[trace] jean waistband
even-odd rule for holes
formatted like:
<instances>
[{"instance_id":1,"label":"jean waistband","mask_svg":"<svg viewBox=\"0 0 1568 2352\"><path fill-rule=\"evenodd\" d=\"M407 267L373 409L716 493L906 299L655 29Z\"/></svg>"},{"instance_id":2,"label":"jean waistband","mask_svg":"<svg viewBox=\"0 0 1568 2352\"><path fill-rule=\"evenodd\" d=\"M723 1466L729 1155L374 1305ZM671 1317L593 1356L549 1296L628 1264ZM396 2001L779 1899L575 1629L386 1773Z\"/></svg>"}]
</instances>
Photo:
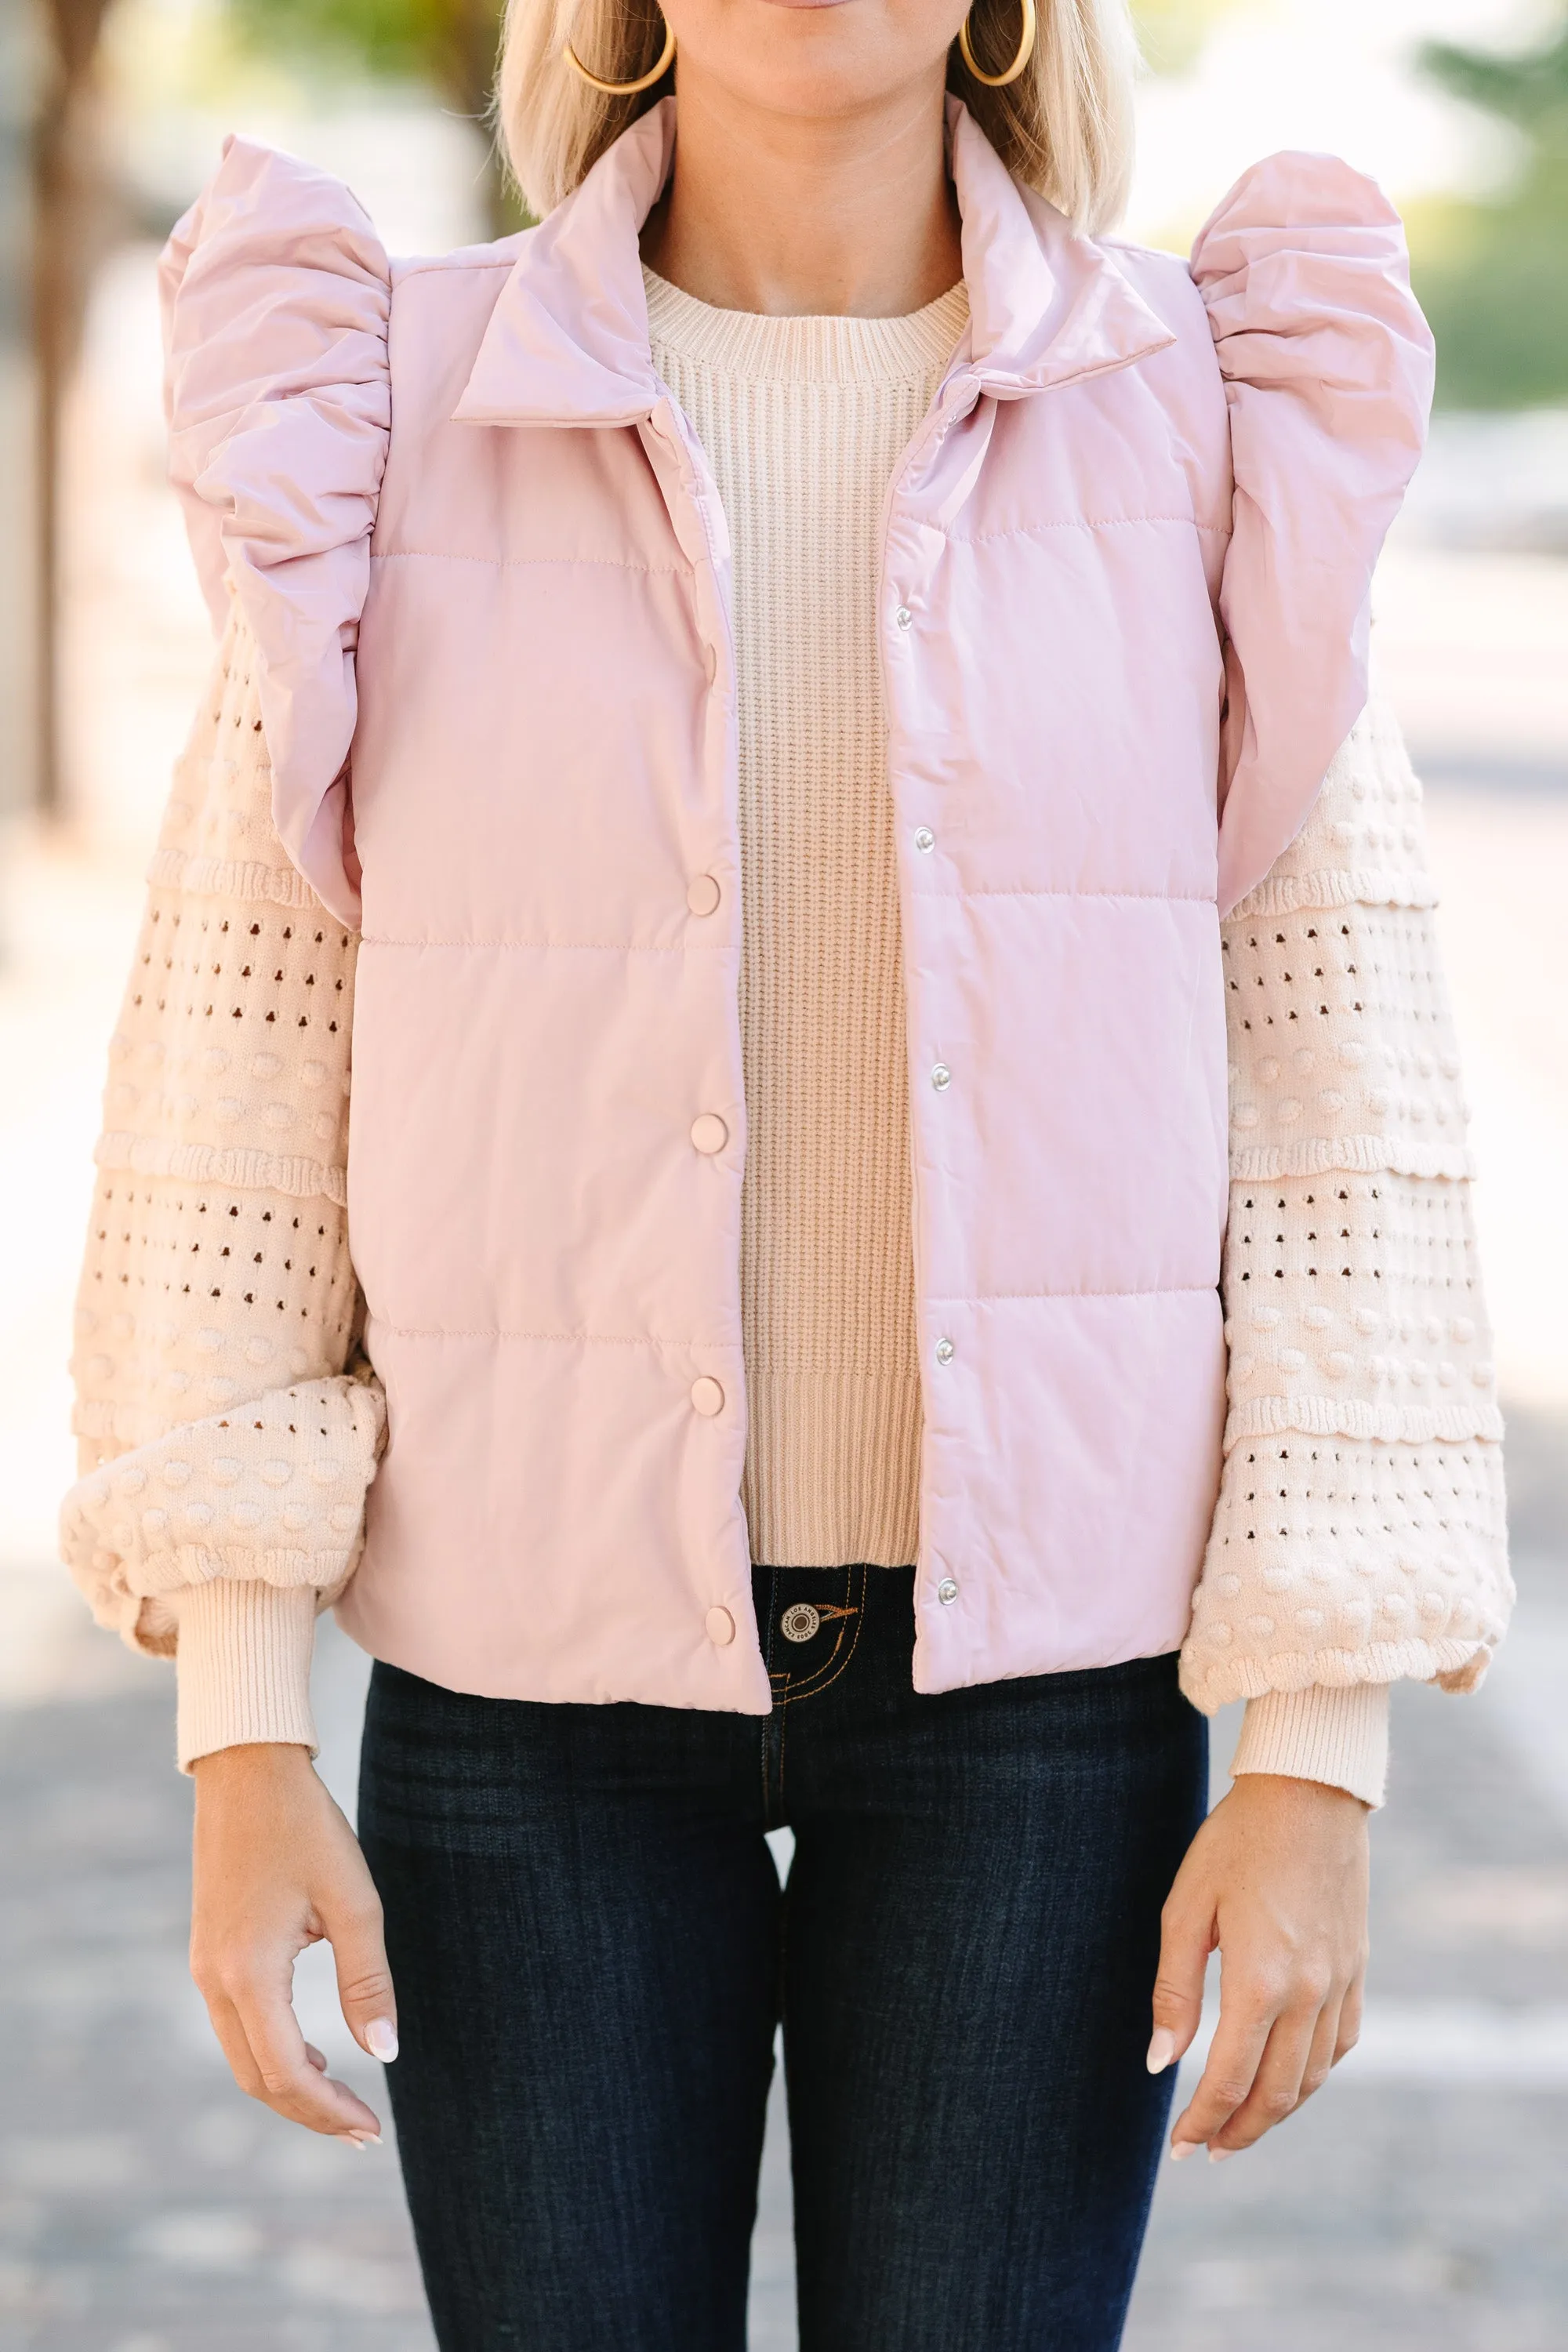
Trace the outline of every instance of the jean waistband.
<instances>
[{"instance_id":1,"label":"jean waistband","mask_svg":"<svg viewBox=\"0 0 1568 2352\"><path fill-rule=\"evenodd\" d=\"M817 1695L840 1680L872 1638L868 1618L881 1636L912 1647L912 1568L887 1570L863 1562L826 1568L779 1568L753 1565L753 1598L760 1638L775 1706L791 1705Z\"/></svg>"}]
</instances>

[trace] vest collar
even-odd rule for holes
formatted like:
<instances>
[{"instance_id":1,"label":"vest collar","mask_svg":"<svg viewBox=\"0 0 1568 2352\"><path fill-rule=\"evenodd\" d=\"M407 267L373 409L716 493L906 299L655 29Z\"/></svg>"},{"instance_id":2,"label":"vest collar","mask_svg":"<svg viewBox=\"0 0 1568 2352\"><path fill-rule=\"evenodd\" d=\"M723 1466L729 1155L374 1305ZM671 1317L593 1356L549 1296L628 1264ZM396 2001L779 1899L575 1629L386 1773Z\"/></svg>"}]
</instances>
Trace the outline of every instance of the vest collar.
<instances>
[{"instance_id":1,"label":"vest collar","mask_svg":"<svg viewBox=\"0 0 1568 2352\"><path fill-rule=\"evenodd\" d=\"M668 179L674 154L676 105L666 98L636 121L597 162L576 190L526 237L493 310L453 420L487 425L612 425L636 423L650 415L662 392L652 366L638 232ZM1174 337L1122 274L1110 252L1075 232L1055 208L1016 184L961 100L948 99L948 152L961 215L962 257L972 316L958 359L984 392L1005 399L1125 366L1173 342Z\"/></svg>"}]
</instances>

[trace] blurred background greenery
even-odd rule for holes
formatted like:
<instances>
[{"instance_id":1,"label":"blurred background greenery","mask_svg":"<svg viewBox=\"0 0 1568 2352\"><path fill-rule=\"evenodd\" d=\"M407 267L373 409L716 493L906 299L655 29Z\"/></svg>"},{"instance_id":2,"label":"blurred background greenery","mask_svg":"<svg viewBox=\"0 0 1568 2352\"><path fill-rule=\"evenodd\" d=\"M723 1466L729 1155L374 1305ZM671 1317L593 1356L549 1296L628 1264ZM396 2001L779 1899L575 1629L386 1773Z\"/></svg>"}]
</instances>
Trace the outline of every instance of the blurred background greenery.
<instances>
[{"instance_id":1,"label":"blurred background greenery","mask_svg":"<svg viewBox=\"0 0 1568 2352\"><path fill-rule=\"evenodd\" d=\"M1518 158L1509 185L1487 202L1431 202L1417 208L1411 222L1415 281L1439 340L1439 400L1446 407L1518 407L1568 397L1568 9L1558 9L1559 23L1550 37L1512 57L1435 42L1421 50L1420 64L1433 79L1511 131Z\"/></svg>"}]
</instances>

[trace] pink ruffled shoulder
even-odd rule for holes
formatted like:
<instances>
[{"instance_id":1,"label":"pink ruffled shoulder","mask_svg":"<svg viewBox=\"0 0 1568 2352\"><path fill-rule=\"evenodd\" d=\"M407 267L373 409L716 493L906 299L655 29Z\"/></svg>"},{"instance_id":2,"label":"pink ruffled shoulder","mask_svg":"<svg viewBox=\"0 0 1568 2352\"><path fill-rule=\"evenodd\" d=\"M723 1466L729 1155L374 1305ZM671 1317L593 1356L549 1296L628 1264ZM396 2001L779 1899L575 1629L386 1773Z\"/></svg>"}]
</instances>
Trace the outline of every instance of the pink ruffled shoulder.
<instances>
[{"instance_id":1,"label":"pink ruffled shoulder","mask_svg":"<svg viewBox=\"0 0 1568 2352\"><path fill-rule=\"evenodd\" d=\"M345 186L287 155L231 137L214 178L174 229L161 261L171 466L208 604L221 628L231 588L253 629L260 655L259 688L279 833L294 863L340 919L357 927L360 904L342 863L343 773L356 719L354 656L390 422L388 260L369 220Z\"/></svg>"},{"instance_id":2,"label":"pink ruffled shoulder","mask_svg":"<svg viewBox=\"0 0 1568 2352\"><path fill-rule=\"evenodd\" d=\"M1220 854L1221 907L1226 909L1259 881L1307 818L1328 764L1364 705L1371 573L1423 447L1433 383L1433 340L1410 288L1405 236L1397 215L1374 184L1331 156L1284 152L1262 162L1242 176L1197 236L1190 268L1205 305L1228 400L1235 482L1234 530L1224 569L1220 610L1228 638L1230 706L1226 728Z\"/></svg>"}]
</instances>

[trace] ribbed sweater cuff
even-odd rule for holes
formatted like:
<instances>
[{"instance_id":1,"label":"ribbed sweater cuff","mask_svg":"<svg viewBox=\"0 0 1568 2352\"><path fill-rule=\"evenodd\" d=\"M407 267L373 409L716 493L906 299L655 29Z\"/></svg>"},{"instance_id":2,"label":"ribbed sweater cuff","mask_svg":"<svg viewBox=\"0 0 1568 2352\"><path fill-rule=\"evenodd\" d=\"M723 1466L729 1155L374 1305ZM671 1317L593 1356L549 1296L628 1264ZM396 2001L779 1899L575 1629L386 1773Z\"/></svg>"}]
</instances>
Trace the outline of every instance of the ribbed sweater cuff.
<instances>
[{"instance_id":1,"label":"ribbed sweater cuff","mask_svg":"<svg viewBox=\"0 0 1568 2352\"><path fill-rule=\"evenodd\" d=\"M1373 1683L1338 1687L1315 1685L1291 1692L1275 1691L1248 1701L1231 1769L1233 1779L1244 1773L1270 1773L1310 1780L1346 1790L1375 1809L1384 1802L1388 1757L1389 1685Z\"/></svg>"},{"instance_id":2,"label":"ribbed sweater cuff","mask_svg":"<svg viewBox=\"0 0 1568 2352\"><path fill-rule=\"evenodd\" d=\"M314 1755L318 1745L309 1694L318 1594L310 1585L279 1587L262 1581L220 1578L169 1595L178 1620L176 1752L182 1771L204 1755L237 1745L274 1743L303 1745Z\"/></svg>"}]
</instances>

